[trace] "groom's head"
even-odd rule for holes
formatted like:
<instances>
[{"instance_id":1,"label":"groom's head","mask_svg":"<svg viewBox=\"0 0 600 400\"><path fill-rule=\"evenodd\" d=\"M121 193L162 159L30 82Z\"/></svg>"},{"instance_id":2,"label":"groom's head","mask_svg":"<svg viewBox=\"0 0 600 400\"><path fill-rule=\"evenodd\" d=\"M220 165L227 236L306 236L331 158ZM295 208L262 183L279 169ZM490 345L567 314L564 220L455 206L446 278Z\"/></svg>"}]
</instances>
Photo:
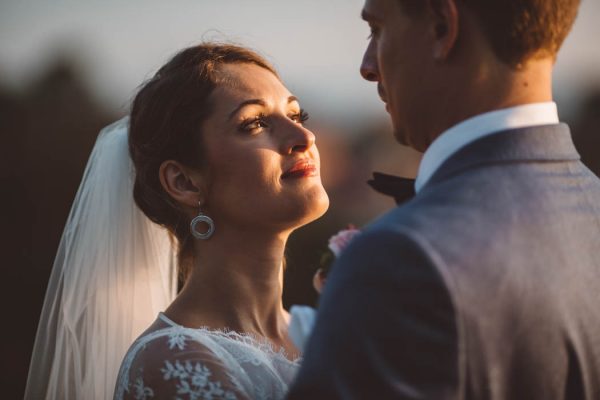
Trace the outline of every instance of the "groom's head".
<instances>
[{"instance_id":1,"label":"groom's head","mask_svg":"<svg viewBox=\"0 0 600 400\"><path fill-rule=\"evenodd\" d=\"M444 130L468 117L482 112L528 102L549 100L551 96L551 70L558 51L575 20L580 0L366 0L362 16L370 25L372 34L361 67L361 73L364 78L377 83L379 93L392 119L396 136L399 141L422 151Z\"/></svg>"}]
</instances>

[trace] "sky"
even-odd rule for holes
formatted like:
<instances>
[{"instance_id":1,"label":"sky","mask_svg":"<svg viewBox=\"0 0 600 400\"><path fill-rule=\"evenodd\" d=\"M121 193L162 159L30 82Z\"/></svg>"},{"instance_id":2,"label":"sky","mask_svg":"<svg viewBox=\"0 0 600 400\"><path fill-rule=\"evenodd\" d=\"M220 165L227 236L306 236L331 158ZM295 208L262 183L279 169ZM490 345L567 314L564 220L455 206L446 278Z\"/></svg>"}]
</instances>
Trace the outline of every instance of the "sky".
<instances>
[{"instance_id":1,"label":"sky","mask_svg":"<svg viewBox=\"0 0 600 400\"><path fill-rule=\"evenodd\" d=\"M101 102L113 111L125 112L136 88L179 49L206 40L225 40L247 45L258 50L275 64L291 91L297 94L313 115L326 115L332 118L377 118L385 115L374 84L361 80L358 71L363 52L367 44L368 28L360 18L362 0L106 0L0 0L0 81L17 88L25 86L54 60L63 56L73 56ZM579 93L592 85L600 86L600 24L596 23L600 15L600 0L583 0L578 20L559 57L555 73L555 94L562 108L567 110L576 103Z\"/></svg>"}]
</instances>

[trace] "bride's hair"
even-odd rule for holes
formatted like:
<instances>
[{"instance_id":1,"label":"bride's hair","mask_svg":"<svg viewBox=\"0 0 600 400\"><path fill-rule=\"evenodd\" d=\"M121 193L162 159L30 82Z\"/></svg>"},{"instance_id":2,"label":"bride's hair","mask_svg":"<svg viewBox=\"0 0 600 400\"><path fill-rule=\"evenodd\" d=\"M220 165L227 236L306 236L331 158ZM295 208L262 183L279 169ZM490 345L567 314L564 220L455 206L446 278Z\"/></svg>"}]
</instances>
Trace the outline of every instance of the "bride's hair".
<instances>
[{"instance_id":1,"label":"bride's hair","mask_svg":"<svg viewBox=\"0 0 600 400\"><path fill-rule=\"evenodd\" d=\"M233 45L211 44L201 44L183 50L176 55L143 85L134 99L130 117L129 148L136 174L133 192L136 203L150 220L167 228L177 241L178 247L178 267L181 279L185 279L193 262L192 239L189 229L189 219L177 202L170 197L161 185L159 178L159 166L166 160L174 160L193 168L203 168L202 134L201 130L204 120L212 113L212 105L208 98L213 91L222 81L218 72L221 65L230 64L248 63L257 65L268 70L277 76L276 71L266 60L251 50Z\"/></svg>"}]
</instances>

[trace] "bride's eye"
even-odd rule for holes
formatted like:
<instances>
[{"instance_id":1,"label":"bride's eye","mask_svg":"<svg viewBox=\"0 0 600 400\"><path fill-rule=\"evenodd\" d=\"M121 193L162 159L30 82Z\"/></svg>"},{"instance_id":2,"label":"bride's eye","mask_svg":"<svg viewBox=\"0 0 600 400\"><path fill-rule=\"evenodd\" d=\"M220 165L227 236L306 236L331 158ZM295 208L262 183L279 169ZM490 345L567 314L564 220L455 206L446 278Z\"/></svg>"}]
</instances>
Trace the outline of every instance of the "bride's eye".
<instances>
[{"instance_id":1,"label":"bride's eye","mask_svg":"<svg viewBox=\"0 0 600 400\"><path fill-rule=\"evenodd\" d=\"M290 115L290 119L293 120L293 121L301 124L308 120L310 116L309 115L304 109L301 109L299 112L294 114Z\"/></svg>"},{"instance_id":2,"label":"bride's eye","mask_svg":"<svg viewBox=\"0 0 600 400\"><path fill-rule=\"evenodd\" d=\"M256 116L245 120L244 120L240 126L240 129L245 132L254 133L260 130L260 129L268 127L266 121L266 117L263 113Z\"/></svg>"}]
</instances>

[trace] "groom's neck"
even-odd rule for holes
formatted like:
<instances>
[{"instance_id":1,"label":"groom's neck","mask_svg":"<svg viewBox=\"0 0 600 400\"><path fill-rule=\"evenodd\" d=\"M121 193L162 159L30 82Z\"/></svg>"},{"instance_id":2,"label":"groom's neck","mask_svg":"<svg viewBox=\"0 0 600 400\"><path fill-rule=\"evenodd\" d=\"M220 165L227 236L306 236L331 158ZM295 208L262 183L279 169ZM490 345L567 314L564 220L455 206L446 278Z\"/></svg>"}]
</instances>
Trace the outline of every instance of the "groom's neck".
<instances>
[{"instance_id":1,"label":"groom's neck","mask_svg":"<svg viewBox=\"0 0 600 400\"><path fill-rule=\"evenodd\" d=\"M430 127L427 146L447 129L467 119L487 112L526 104L552 101L552 79L553 59L540 59L527 62L517 68L512 67L500 62L482 62L471 66L462 71L457 71L453 90L448 91L447 99L440 99L441 103L436 107L440 115L434 120L440 122Z\"/></svg>"},{"instance_id":2,"label":"groom's neck","mask_svg":"<svg viewBox=\"0 0 600 400\"><path fill-rule=\"evenodd\" d=\"M473 116L487 112L510 107L532 103L552 101L552 60L544 59L530 61L517 68L514 68L502 63L496 63L489 65L481 65L477 73L465 80L465 85L463 95L464 102L457 102L456 117L457 121L450 121L454 124Z\"/></svg>"}]
</instances>

